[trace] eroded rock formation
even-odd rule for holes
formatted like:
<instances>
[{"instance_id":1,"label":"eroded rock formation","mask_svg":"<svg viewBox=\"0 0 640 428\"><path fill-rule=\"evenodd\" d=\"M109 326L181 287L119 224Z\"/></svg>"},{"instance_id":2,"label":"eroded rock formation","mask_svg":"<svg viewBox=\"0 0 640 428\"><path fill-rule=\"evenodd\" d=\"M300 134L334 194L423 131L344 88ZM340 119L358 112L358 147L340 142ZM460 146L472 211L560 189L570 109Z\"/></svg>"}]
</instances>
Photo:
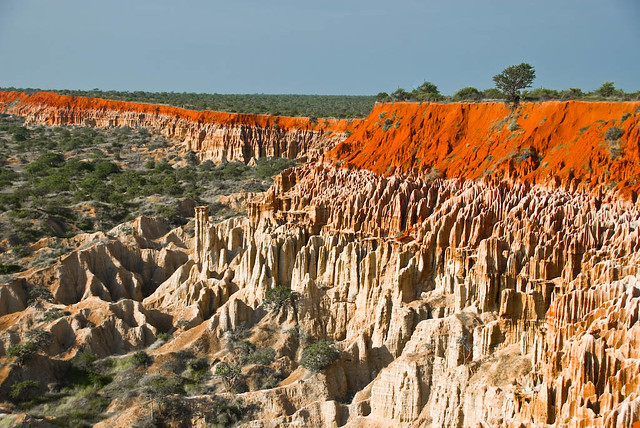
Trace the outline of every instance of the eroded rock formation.
<instances>
[{"instance_id":1,"label":"eroded rock formation","mask_svg":"<svg viewBox=\"0 0 640 428\"><path fill-rule=\"evenodd\" d=\"M319 119L315 120L305 117L283 117L263 115L238 114L208 111L193 111L168 106L66 96L44 92L32 94L13 92L0 92L0 111L25 117L27 125L41 124L56 125L74 125L94 127L143 127L182 143L185 150L194 150L202 160L211 160L216 163L227 161L249 162L260 157L283 157L292 158L317 156L346 138L347 132L353 130L360 120Z\"/></svg>"},{"instance_id":2,"label":"eroded rock formation","mask_svg":"<svg viewBox=\"0 0 640 428\"><path fill-rule=\"evenodd\" d=\"M175 339L152 352L159 358L187 348L222 362L229 356L229 336L246 330L248 341L274 348L276 363L288 377L267 388L250 388L239 397L254 410L247 426L451 427L514 426L629 427L640 418L640 210L637 200L638 103L545 103L524 106L516 120L522 129L511 134L494 124L509 113L502 105L466 105L402 104L378 106L349 139L330 153L331 162L318 161L280 173L272 187L249 203L248 216L213 224L205 207L196 209L194 241L179 248L179 240L156 232L152 241L176 242L176 254L156 249L151 260L134 257L114 243L92 247L93 258L105 257L140 275L139 284L158 275L148 293L137 294L136 281L121 273L113 284L102 279L104 270L88 263L85 268L104 285L93 289L87 277L57 264L55 280L33 274L24 275L52 289L59 304L70 304L71 313L57 322L60 336L104 353L95 340L103 334L112 353L143 347L173 321ZM341 357L320 373L312 373L299 365L303 340L334 340ZM3 325L13 325L11 344L34 318L19 305L25 299L23 287L4 288L8 315L0 318ZM263 303L268 289L288 287L298 296L294 303L270 311ZM109 408L128 416L104 420L102 426L124 426L133 422L143 403L128 406L116 403ZM214 406L214 397L203 393L188 400L202 415ZM94 305L105 328L81 323L86 305ZM71 297L57 290L77 276L84 286ZM604 134L610 125L622 128L623 136L613 144ZM386 131L373 131L386 116L402 122ZM487 171L481 170L490 162L482 151L491 151L497 159ZM614 157L607 154L609 143L625 148ZM107 302L120 289L120 302ZM192 424L205 423L195 415Z\"/></svg>"}]
</instances>

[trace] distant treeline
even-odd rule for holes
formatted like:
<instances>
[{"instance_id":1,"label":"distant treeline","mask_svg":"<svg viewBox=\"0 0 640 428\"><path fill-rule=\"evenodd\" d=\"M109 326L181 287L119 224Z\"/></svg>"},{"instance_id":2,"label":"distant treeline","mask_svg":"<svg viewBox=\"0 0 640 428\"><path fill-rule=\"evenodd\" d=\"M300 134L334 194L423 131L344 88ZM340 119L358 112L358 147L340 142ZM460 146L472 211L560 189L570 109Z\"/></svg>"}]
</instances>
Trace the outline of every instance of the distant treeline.
<instances>
[{"instance_id":1,"label":"distant treeline","mask_svg":"<svg viewBox=\"0 0 640 428\"><path fill-rule=\"evenodd\" d=\"M449 96L440 93L436 85L429 82L425 82L410 92L400 88L391 93L381 92L375 96L337 95L253 94L220 94L129 91L75 90L55 90L9 87L0 89L0 91L17 91L31 93L42 91L49 91L64 95L87 97L126 101L169 105L192 110L211 110L238 113L265 114L284 116L299 116L331 118L357 118L366 117L371 111L376 101L381 102L411 101L418 102L430 101L435 102L484 101L506 100L505 96L500 90L493 88L482 90L472 87L466 87ZM560 90L541 88L522 91L521 101L574 100L599 101L625 101L640 100L640 92L627 93L615 87L614 82L605 82L599 89L589 92L576 88Z\"/></svg>"},{"instance_id":2,"label":"distant treeline","mask_svg":"<svg viewBox=\"0 0 640 428\"><path fill-rule=\"evenodd\" d=\"M85 91L79 90L52 90L28 88L0 88L3 91L17 91L31 93L42 91L49 91L64 95L99 98L106 99L169 105L192 110L211 110L238 113L264 114L286 116L301 116L331 118L356 118L368 116L375 102L375 96L319 95L258 94L215 94L135 91L102 91L98 89Z\"/></svg>"},{"instance_id":3,"label":"distant treeline","mask_svg":"<svg viewBox=\"0 0 640 428\"><path fill-rule=\"evenodd\" d=\"M383 102L408 101L428 101L443 102L476 101L503 100L507 98L500 90L493 88L482 90L472 87L464 87L451 96L442 95L436 85L430 82L425 82L410 92L400 88L391 93L381 92L376 97L376 101ZM615 87L614 82L607 81L599 88L589 93L578 88L570 88L562 90L543 88L522 91L521 100L526 101L571 100L600 101L631 101L640 100L640 91L629 93Z\"/></svg>"}]
</instances>

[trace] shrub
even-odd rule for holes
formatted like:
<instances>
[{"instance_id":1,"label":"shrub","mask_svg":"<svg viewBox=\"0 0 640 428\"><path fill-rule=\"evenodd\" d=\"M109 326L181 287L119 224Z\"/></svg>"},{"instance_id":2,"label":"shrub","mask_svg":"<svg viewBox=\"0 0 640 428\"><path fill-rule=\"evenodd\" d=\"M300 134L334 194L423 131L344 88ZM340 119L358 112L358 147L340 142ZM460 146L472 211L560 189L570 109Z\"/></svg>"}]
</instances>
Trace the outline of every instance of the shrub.
<instances>
[{"instance_id":1,"label":"shrub","mask_svg":"<svg viewBox=\"0 0 640 428\"><path fill-rule=\"evenodd\" d=\"M163 342L167 342L171 340L172 339L172 335L168 333L159 333L156 337L157 340Z\"/></svg>"},{"instance_id":2,"label":"shrub","mask_svg":"<svg viewBox=\"0 0 640 428\"><path fill-rule=\"evenodd\" d=\"M261 158L257 160L257 166L255 169L255 175L259 178L264 179L268 179L276 175L282 171L286 169L290 168L296 165L296 161L291 159L283 158Z\"/></svg>"},{"instance_id":3,"label":"shrub","mask_svg":"<svg viewBox=\"0 0 640 428\"><path fill-rule=\"evenodd\" d=\"M188 369L195 371L200 371L205 370L209 368L209 363L207 359L205 358L192 358L187 361L186 365Z\"/></svg>"},{"instance_id":4,"label":"shrub","mask_svg":"<svg viewBox=\"0 0 640 428\"><path fill-rule=\"evenodd\" d=\"M434 94L440 94L440 93L436 85L430 82L426 81L425 80L422 84L412 91L413 93Z\"/></svg>"},{"instance_id":5,"label":"shrub","mask_svg":"<svg viewBox=\"0 0 640 428\"><path fill-rule=\"evenodd\" d=\"M273 348L269 347L257 350L249 354L247 358L247 362L253 364L268 365L275 361L276 352Z\"/></svg>"},{"instance_id":6,"label":"shrub","mask_svg":"<svg viewBox=\"0 0 640 428\"><path fill-rule=\"evenodd\" d=\"M37 328L27 331L25 334L25 338L30 342L34 343L36 345L37 349L41 349L51 343L52 339L52 334L48 331L41 328Z\"/></svg>"},{"instance_id":7,"label":"shrub","mask_svg":"<svg viewBox=\"0 0 640 428\"><path fill-rule=\"evenodd\" d=\"M10 274L14 273L19 272L23 269L21 266L14 264L4 264L0 263L0 274Z\"/></svg>"},{"instance_id":8,"label":"shrub","mask_svg":"<svg viewBox=\"0 0 640 428\"><path fill-rule=\"evenodd\" d=\"M483 94L477 89L473 87L466 87L459 90L453 95L453 99L458 100L465 100L478 101L483 98Z\"/></svg>"},{"instance_id":9,"label":"shrub","mask_svg":"<svg viewBox=\"0 0 640 428\"><path fill-rule=\"evenodd\" d=\"M490 88L482 91L483 95L483 98L490 99L505 99L505 96L503 92L496 88Z\"/></svg>"},{"instance_id":10,"label":"shrub","mask_svg":"<svg viewBox=\"0 0 640 428\"><path fill-rule=\"evenodd\" d=\"M389 100L389 94L385 92L381 92L376 95L376 101L383 102L385 102Z\"/></svg>"},{"instance_id":11,"label":"shrub","mask_svg":"<svg viewBox=\"0 0 640 428\"><path fill-rule=\"evenodd\" d=\"M308 346L303 350L301 362L300 364L307 369L316 372L320 372L326 368L340 357L340 353L332 342L325 340L320 340Z\"/></svg>"},{"instance_id":12,"label":"shrub","mask_svg":"<svg viewBox=\"0 0 640 428\"><path fill-rule=\"evenodd\" d=\"M13 345L8 348L6 353L7 357L11 358L15 358L15 365L21 366L33 356L37 353L38 349L37 345L32 342L28 342L24 344L19 344Z\"/></svg>"},{"instance_id":13,"label":"shrub","mask_svg":"<svg viewBox=\"0 0 640 428\"><path fill-rule=\"evenodd\" d=\"M228 391L230 391L237 385L241 378L241 370L239 366L232 364L221 362L216 366L215 371L215 375L220 378Z\"/></svg>"},{"instance_id":14,"label":"shrub","mask_svg":"<svg viewBox=\"0 0 640 428\"><path fill-rule=\"evenodd\" d=\"M132 361L134 365L139 366L144 365L146 366L151 363L152 359L145 351L137 351L132 355L131 360Z\"/></svg>"},{"instance_id":15,"label":"shrub","mask_svg":"<svg viewBox=\"0 0 640 428\"><path fill-rule=\"evenodd\" d=\"M47 288L43 286L33 286L26 289L27 297L27 304L31 305L40 301L53 302L53 296L51 292Z\"/></svg>"},{"instance_id":16,"label":"shrub","mask_svg":"<svg viewBox=\"0 0 640 428\"><path fill-rule=\"evenodd\" d=\"M605 133L605 139L611 141L620 139L624 133L623 129L613 126L608 129Z\"/></svg>"},{"instance_id":17,"label":"shrub","mask_svg":"<svg viewBox=\"0 0 640 428\"><path fill-rule=\"evenodd\" d=\"M160 397L175 394L179 394L184 393L184 390L178 381L174 378L170 379L158 374L153 374L146 376L140 380L140 384L143 388L143 392L150 397Z\"/></svg>"},{"instance_id":18,"label":"shrub","mask_svg":"<svg viewBox=\"0 0 640 428\"><path fill-rule=\"evenodd\" d=\"M560 98L560 92L556 90L545 88L537 88L530 91L523 91L523 98L527 100L533 100L542 101Z\"/></svg>"},{"instance_id":19,"label":"shrub","mask_svg":"<svg viewBox=\"0 0 640 428\"><path fill-rule=\"evenodd\" d=\"M267 290L265 294L264 305L268 308L273 311L278 311L282 307L288 304L294 304L298 297L298 294L294 292L289 288L285 286L277 286Z\"/></svg>"},{"instance_id":20,"label":"shrub","mask_svg":"<svg viewBox=\"0 0 640 428\"><path fill-rule=\"evenodd\" d=\"M217 426L225 427L234 426L240 421L247 416L248 409L244 407L242 399L238 398L234 401L229 400L221 397L213 397L212 412L206 415L206 421Z\"/></svg>"},{"instance_id":21,"label":"shrub","mask_svg":"<svg viewBox=\"0 0 640 428\"><path fill-rule=\"evenodd\" d=\"M94 362L99 358L94 354L88 351L84 351L76 355L72 362L73 366L81 370L90 370Z\"/></svg>"},{"instance_id":22,"label":"shrub","mask_svg":"<svg viewBox=\"0 0 640 428\"><path fill-rule=\"evenodd\" d=\"M182 421L186 419L190 419L191 413L191 409L189 405L184 403L182 399L174 397L161 397L158 403L160 407L158 411L161 421L170 421L177 420Z\"/></svg>"},{"instance_id":23,"label":"shrub","mask_svg":"<svg viewBox=\"0 0 640 428\"><path fill-rule=\"evenodd\" d=\"M19 142L26 141L29 136L29 131L24 127L20 126L15 128L14 129L12 134L14 141Z\"/></svg>"},{"instance_id":24,"label":"shrub","mask_svg":"<svg viewBox=\"0 0 640 428\"><path fill-rule=\"evenodd\" d=\"M35 397L37 393L40 386L39 382L31 380L27 380L13 384L11 388L10 397L16 401L20 402L29 400Z\"/></svg>"},{"instance_id":25,"label":"shrub","mask_svg":"<svg viewBox=\"0 0 640 428\"><path fill-rule=\"evenodd\" d=\"M49 152L42 155L32 162L25 168L27 172L32 175L39 175L46 174L49 169L58 167L64 165L64 158L62 154L51 152Z\"/></svg>"},{"instance_id":26,"label":"shrub","mask_svg":"<svg viewBox=\"0 0 640 428\"><path fill-rule=\"evenodd\" d=\"M566 100L579 99L583 98L584 94L582 90L578 88L569 88L560 92L560 97L562 100Z\"/></svg>"},{"instance_id":27,"label":"shrub","mask_svg":"<svg viewBox=\"0 0 640 428\"><path fill-rule=\"evenodd\" d=\"M597 94L603 97L610 97L617 94L618 91L616 90L614 82L610 81L607 81L602 84L602 86L595 91Z\"/></svg>"},{"instance_id":28,"label":"shrub","mask_svg":"<svg viewBox=\"0 0 640 428\"><path fill-rule=\"evenodd\" d=\"M403 101L409 99L410 95L408 92L401 88L399 88L391 94L390 95L391 100L394 101Z\"/></svg>"},{"instance_id":29,"label":"shrub","mask_svg":"<svg viewBox=\"0 0 640 428\"><path fill-rule=\"evenodd\" d=\"M72 314L68 311L63 311L57 308L49 308L39 319L40 322L49 322L55 320L64 316L68 316Z\"/></svg>"},{"instance_id":30,"label":"shrub","mask_svg":"<svg viewBox=\"0 0 640 428\"><path fill-rule=\"evenodd\" d=\"M383 131L385 131L389 130L392 126L394 121L392 119L388 118L384 121L382 128Z\"/></svg>"}]
</instances>

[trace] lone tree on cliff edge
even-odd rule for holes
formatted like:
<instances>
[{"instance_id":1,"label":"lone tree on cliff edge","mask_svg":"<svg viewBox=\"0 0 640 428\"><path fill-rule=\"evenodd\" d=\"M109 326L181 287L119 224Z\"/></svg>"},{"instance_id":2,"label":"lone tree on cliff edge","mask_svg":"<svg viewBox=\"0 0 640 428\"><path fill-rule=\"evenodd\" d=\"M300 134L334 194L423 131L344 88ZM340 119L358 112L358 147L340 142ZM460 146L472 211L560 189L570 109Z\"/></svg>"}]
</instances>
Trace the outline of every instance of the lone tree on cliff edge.
<instances>
[{"instance_id":1,"label":"lone tree on cliff edge","mask_svg":"<svg viewBox=\"0 0 640 428\"><path fill-rule=\"evenodd\" d=\"M535 70L529 63L522 63L518 65L513 65L506 68L499 74L494 76L493 79L497 88L503 92L506 96L507 101L512 102L512 108L515 109L518 105L520 98L520 90L531 86L532 83L535 78Z\"/></svg>"}]
</instances>

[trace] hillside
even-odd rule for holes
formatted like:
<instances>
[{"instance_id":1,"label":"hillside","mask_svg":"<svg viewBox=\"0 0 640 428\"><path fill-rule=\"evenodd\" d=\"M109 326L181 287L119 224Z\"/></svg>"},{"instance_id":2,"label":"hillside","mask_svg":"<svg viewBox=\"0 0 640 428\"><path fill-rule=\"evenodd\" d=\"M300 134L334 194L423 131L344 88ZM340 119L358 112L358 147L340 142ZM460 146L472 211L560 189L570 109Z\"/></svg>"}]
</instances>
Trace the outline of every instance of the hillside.
<instances>
[{"instance_id":1,"label":"hillside","mask_svg":"<svg viewBox=\"0 0 640 428\"><path fill-rule=\"evenodd\" d=\"M564 102L553 101L541 103L522 103L515 115L502 103L413 104L409 103L378 104L352 136L328 153L328 157L342 162L349 167L371 170L379 174L428 174L439 177L475 179L492 176L532 183L543 183L555 179L578 188L592 188L599 184L610 185L636 198L640 184L640 102L622 102L618 103L570 101ZM614 138L606 136L610 128L618 128L621 133Z\"/></svg>"},{"instance_id":2,"label":"hillside","mask_svg":"<svg viewBox=\"0 0 640 428\"><path fill-rule=\"evenodd\" d=\"M306 117L290 117L186 110L169 106L66 96L46 92L31 94L15 92L0 92L0 111L25 117L27 125L39 124L58 125L76 125L94 127L142 127L183 143L183 151L189 150L196 151L201 160L211 160L216 163L237 161L247 163L252 159L269 156L293 158L318 154L342 140L358 123L359 119L318 119Z\"/></svg>"},{"instance_id":3,"label":"hillside","mask_svg":"<svg viewBox=\"0 0 640 428\"><path fill-rule=\"evenodd\" d=\"M514 115L503 104L378 104L366 119L352 122L235 116L174 110L165 107L37 95L4 94L3 110L26 117L26 123L145 127L195 151L197 160L216 159L223 148L241 162L267 153L300 156L302 165L282 171L269 188L246 203L246 214L221 221L210 216L209 206L196 207L192 226L173 228L162 218L139 217L104 233L80 235L83 244L49 264L11 275L0 288L1 341L0 396L11 419L44 424L47 416L59 424L109 427L230 425L257 427L313 426L380 427L577 426L631 427L640 417L640 209L637 202L640 143L640 103L553 102L523 105ZM241 137L215 139L227 129ZM276 147L294 147L295 151L274 151Z\"/></svg>"}]
</instances>

